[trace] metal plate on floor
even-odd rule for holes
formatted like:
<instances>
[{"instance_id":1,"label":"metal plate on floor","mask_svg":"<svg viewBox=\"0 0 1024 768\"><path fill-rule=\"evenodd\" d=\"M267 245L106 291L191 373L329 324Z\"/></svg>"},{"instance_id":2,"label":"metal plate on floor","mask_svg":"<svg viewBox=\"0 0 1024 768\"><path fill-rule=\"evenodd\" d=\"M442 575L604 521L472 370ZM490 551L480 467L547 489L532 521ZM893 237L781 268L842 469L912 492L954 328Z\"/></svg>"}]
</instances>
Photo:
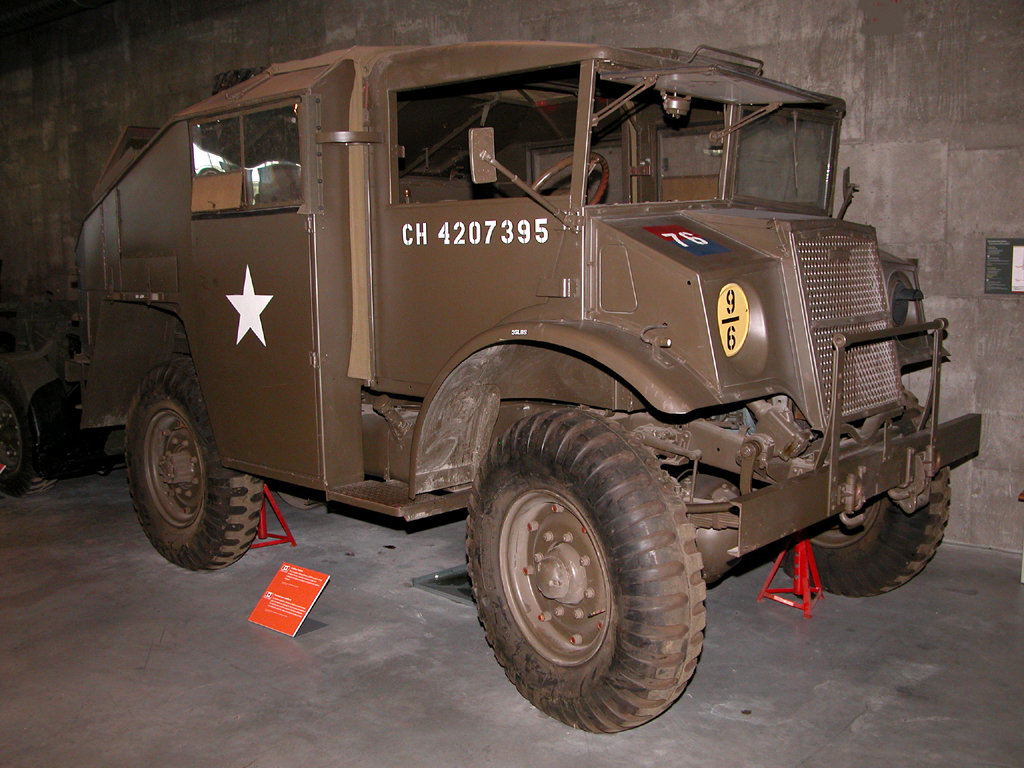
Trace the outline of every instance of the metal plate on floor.
<instances>
[{"instance_id":1,"label":"metal plate on floor","mask_svg":"<svg viewBox=\"0 0 1024 768\"><path fill-rule=\"evenodd\" d=\"M453 601L473 606L474 603L466 565L461 565L411 579L413 586L436 593Z\"/></svg>"}]
</instances>

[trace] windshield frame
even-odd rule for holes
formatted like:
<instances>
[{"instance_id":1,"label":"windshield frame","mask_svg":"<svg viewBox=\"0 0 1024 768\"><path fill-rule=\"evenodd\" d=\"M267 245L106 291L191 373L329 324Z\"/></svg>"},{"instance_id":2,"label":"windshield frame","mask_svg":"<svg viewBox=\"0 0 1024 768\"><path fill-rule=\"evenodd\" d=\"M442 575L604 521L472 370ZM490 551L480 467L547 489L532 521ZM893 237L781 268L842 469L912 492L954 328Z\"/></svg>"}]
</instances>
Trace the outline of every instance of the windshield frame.
<instances>
[{"instance_id":1,"label":"windshield frame","mask_svg":"<svg viewBox=\"0 0 1024 768\"><path fill-rule=\"evenodd\" d=\"M742 65L707 52L652 69L640 69L623 62L604 60L598 62L598 74L602 78L634 86L645 82L663 95L685 96L723 104L725 112L725 121L719 189L720 199L779 211L824 216L832 216L836 186L836 169L842 120L846 112L846 103L841 98L807 90L763 77L761 69ZM744 116L743 112L778 103L783 109L795 111L802 118L832 125L830 152L825 170L825 188L823 205L790 202L737 194L736 176L743 128L733 128ZM592 89L589 95L592 103L594 94Z\"/></svg>"},{"instance_id":2,"label":"windshield frame","mask_svg":"<svg viewBox=\"0 0 1024 768\"><path fill-rule=\"evenodd\" d=\"M797 113L800 119L818 122L831 126L831 144L825 169L825 189L823 205L791 202L737 193L737 175L739 163L739 150L745 128L741 128L727 136L723 151L727 161L723 170L723 196L725 200L788 212L832 216L834 203L836 168L843 111L835 108L814 109L785 104L784 110ZM728 105L726 119L727 125L733 125L743 117L743 108L738 105Z\"/></svg>"}]
</instances>

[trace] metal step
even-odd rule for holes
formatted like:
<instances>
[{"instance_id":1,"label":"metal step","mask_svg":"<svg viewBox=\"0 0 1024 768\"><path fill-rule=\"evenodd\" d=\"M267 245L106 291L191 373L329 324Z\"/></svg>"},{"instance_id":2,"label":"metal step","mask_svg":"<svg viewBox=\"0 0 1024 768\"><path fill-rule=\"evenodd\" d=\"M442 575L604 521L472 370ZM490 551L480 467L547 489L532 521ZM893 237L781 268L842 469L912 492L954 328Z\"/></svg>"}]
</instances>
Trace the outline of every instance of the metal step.
<instances>
[{"instance_id":1,"label":"metal step","mask_svg":"<svg viewBox=\"0 0 1024 768\"><path fill-rule=\"evenodd\" d=\"M419 494L413 499L409 499L409 489L406 483L395 480L386 481L367 480L327 490L328 499L398 517L410 521L466 507L469 497L469 489L446 493L436 492Z\"/></svg>"}]
</instances>

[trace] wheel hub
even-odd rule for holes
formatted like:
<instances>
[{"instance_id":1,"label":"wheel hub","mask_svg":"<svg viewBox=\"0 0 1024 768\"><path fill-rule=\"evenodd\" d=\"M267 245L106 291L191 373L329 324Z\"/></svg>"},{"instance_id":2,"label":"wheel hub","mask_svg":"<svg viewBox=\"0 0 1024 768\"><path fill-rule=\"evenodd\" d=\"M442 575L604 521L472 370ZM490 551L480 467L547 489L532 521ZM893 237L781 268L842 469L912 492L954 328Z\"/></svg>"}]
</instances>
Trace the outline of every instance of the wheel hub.
<instances>
[{"instance_id":1,"label":"wheel hub","mask_svg":"<svg viewBox=\"0 0 1024 768\"><path fill-rule=\"evenodd\" d=\"M574 606L583 600L587 582L587 572L581 561L581 557L570 544L563 542L556 545L550 553L542 559L537 569L536 583L538 589L545 598Z\"/></svg>"},{"instance_id":2,"label":"wheel hub","mask_svg":"<svg viewBox=\"0 0 1024 768\"><path fill-rule=\"evenodd\" d=\"M170 449L162 455L158 461L161 480L168 485L187 484L194 480L198 458L186 450L174 450Z\"/></svg>"},{"instance_id":3,"label":"wheel hub","mask_svg":"<svg viewBox=\"0 0 1024 768\"><path fill-rule=\"evenodd\" d=\"M500 547L502 582L512 616L523 633L537 651L554 663L568 665L583 663L597 652L606 636L611 592L604 555L582 514L572 502L552 492L530 490L512 504L503 523Z\"/></svg>"},{"instance_id":4,"label":"wheel hub","mask_svg":"<svg viewBox=\"0 0 1024 768\"><path fill-rule=\"evenodd\" d=\"M148 426L145 445L145 455L146 471L154 502L162 517L173 526L185 527L193 523L200 512L205 492L205 478L199 445L190 426L174 409L166 408L155 413Z\"/></svg>"}]
</instances>

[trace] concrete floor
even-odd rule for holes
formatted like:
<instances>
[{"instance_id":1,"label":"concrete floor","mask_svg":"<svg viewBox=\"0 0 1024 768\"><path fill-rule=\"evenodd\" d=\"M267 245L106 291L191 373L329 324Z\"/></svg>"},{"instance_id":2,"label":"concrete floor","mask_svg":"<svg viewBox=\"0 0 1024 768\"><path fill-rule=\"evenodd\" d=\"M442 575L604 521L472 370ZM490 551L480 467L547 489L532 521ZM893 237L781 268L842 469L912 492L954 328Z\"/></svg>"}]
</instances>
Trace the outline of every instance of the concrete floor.
<instances>
[{"instance_id":1,"label":"concrete floor","mask_svg":"<svg viewBox=\"0 0 1024 768\"><path fill-rule=\"evenodd\" d=\"M795 609L754 601L767 566L727 579L708 593L708 635L697 673L684 695L665 715L643 727L614 737L576 732L536 712L506 680L487 647L473 608L409 586L412 578L463 562L463 522L457 518L409 532L319 507L304 511L282 506L300 546L254 549L236 565L216 573L191 573L169 565L151 549L134 519L122 473L64 481L42 497L0 500L0 763L7 768L53 766L196 766L280 768L291 766L751 766L1024 766L1024 595L1017 556L945 545L923 575L895 593L862 601L828 596L808 621ZM248 614L283 560L332 574L302 633L294 640L247 622Z\"/></svg>"}]
</instances>

